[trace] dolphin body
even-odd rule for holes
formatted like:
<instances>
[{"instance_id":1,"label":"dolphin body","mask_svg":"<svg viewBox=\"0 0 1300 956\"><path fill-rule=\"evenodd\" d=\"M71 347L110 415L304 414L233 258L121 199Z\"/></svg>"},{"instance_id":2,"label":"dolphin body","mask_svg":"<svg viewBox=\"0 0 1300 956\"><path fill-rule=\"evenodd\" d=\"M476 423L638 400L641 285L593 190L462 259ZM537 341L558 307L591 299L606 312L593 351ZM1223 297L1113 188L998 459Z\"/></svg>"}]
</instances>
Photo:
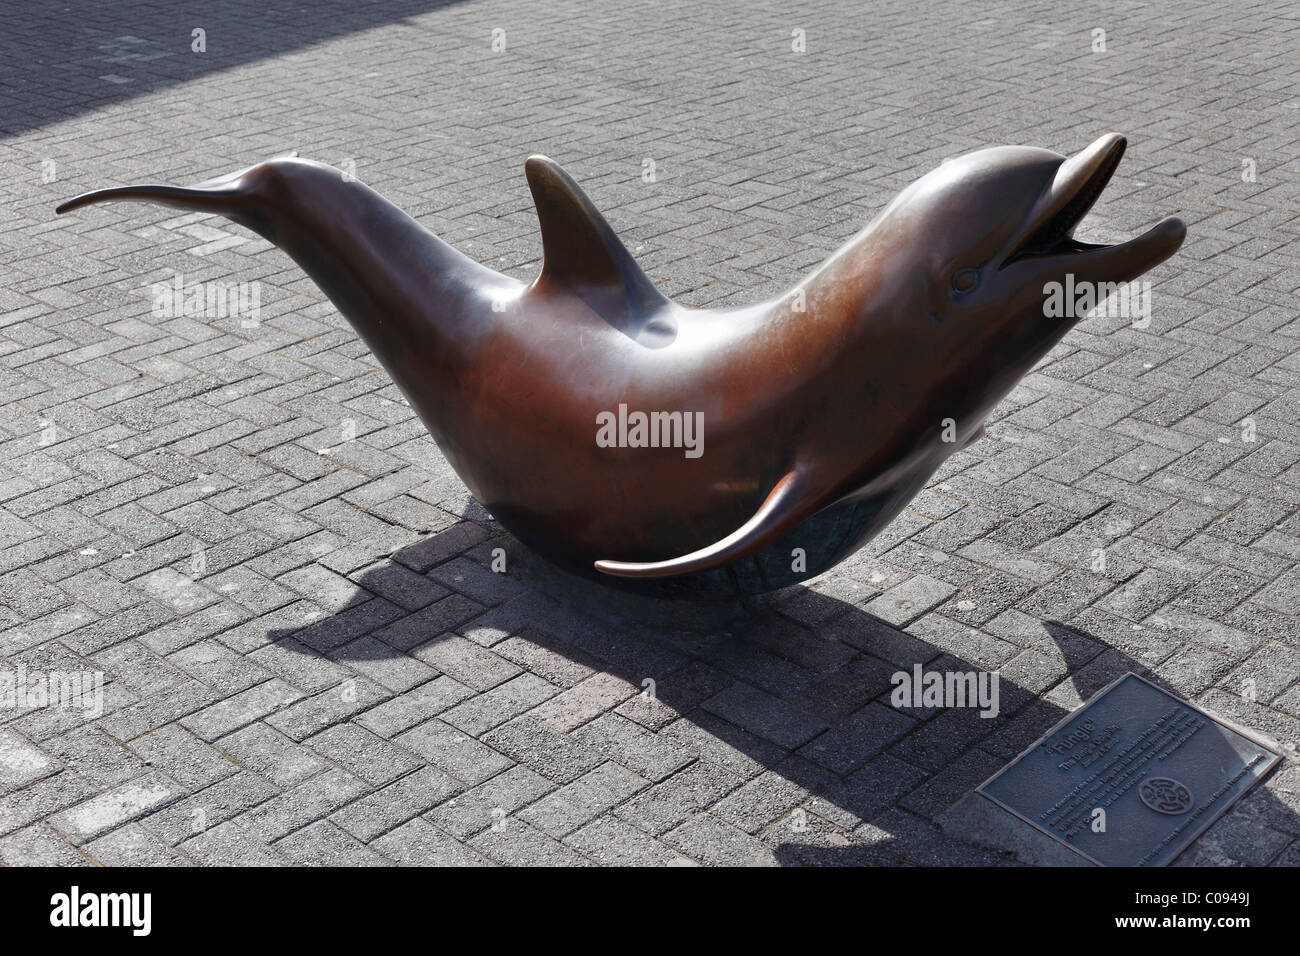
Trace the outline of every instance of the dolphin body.
<instances>
[{"instance_id":1,"label":"dolphin body","mask_svg":"<svg viewBox=\"0 0 1300 956\"><path fill-rule=\"evenodd\" d=\"M1072 277L1074 283L1130 282L1174 254L1186 234L1182 221L1167 217L1140 237L1114 245L1081 244L1071 236L1116 169L1126 140L1108 134L1072 158L1028 146L988 148L946 162L900 193L871 223L786 294L761 304L729 309L689 309L659 293L584 193L553 161L536 155L525 164L543 239L543 267L534 282L524 284L464 257L367 186L329 166L292 157L274 159L196 187L130 186L89 192L57 207L60 213L108 200L139 200L224 215L268 239L291 256L339 308L404 393L468 489L522 542L569 570L634 588L655 578L654 593L689 597L763 592L815 576L850 555L896 516L949 455L980 435L986 415L1078 320L1044 317L1045 285ZM698 457L673 446L672 412L703 426ZM658 417L663 443L623 428L628 410ZM598 441L600 427L619 414L618 442Z\"/></svg>"}]
</instances>

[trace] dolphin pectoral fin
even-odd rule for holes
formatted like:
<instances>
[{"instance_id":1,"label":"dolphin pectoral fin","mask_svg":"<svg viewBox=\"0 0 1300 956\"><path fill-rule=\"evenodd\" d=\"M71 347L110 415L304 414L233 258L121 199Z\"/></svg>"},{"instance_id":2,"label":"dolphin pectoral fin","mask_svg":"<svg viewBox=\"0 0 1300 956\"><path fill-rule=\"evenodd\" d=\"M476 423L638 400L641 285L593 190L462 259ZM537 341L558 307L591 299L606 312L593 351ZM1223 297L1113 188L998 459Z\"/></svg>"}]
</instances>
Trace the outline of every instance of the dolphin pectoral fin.
<instances>
[{"instance_id":1,"label":"dolphin pectoral fin","mask_svg":"<svg viewBox=\"0 0 1300 956\"><path fill-rule=\"evenodd\" d=\"M797 470L790 470L774 487L756 513L744 524L730 535L706 547L679 557L662 561L640 563L600 560L595 562L595 569L613 576L635 578L665 577L707 570L753 554L791 530L804 516L800 510L805 484Z\"/></svg>"},{"instance_id":2,"label":"dolphin pectoral fin","mask_svg":"<svg viewBox=\"0 0 1300 956\"><path fill-rule=\"evenodd\" d=\"M608 294L602 297L611 312L646 316L669 303L640 268L604 218L581 189L555 162L544 156L534 155L526 161L525 170L536 208L543 242L543 267L536 283L540 286L560 286L580 293L593 289L605 290Z\"/></svg>"}]
</instances>

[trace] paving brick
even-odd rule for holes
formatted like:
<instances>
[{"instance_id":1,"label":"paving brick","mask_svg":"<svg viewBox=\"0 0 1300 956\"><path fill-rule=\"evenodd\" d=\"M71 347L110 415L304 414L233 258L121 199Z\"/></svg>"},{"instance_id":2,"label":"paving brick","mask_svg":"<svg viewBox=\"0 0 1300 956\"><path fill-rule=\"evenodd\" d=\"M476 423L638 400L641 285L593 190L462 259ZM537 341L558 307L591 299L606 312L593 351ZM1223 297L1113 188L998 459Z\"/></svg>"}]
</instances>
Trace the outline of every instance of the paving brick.
<instances>
[{"instance_id":1,"label":"paving brick","mask_svg":"<svg viewBox=\"0 0 1300 956\"><path fill-rule=\"evenodd\" d=\"M566 785L548 794L519 812L519 817L548 835L559 839L648 786L648 781L614 762L606 762Z\"/></svg>"},{"instance_id":2,"label":"paving brick","mask_svg":"<svg viewBox=\"0 0 1300 956\"><path fill-rule=\"evenodd\" d=\"M142 818L139 823L160 841L171 846L202 833L279 794L280 790L253 772L243 771Z\"/></svg>"},{"instance_id":3,"label":"paving brick","mask_svg":"<svg viewBox=\"0 0 1300 956\"><path fill-rule=\"evenodd\" d=\"M694 758L688 751L617 713L609 713L586 724L574 734L574 739L594 751L606 756L643 777L656 781L661 780L690 763Z\"/></svg>"},{"instance_id":4,"label":"paving brick","mask_svg":"<svg viewBox=\"0 0 1300 956\"><path fill-rule=\"evenodd\" d=\"M256 722L218 740L218 745L222 752L241 766L254 770L281 788L291 786L318 773L326 767L325 761L311 750L261 722Z\"/></svg>"},{"instance_id":5,"label":"paving brick","mask_svg":"<svg viewBox=\"0 0 1300 956\"><path fill-rule=\"evenodd\" d=\"M317 753L328 758L348 771L373 786L384 786L420 766L420 761L408 753L360 727L350 724L341 724L329 728L307 739L306 746Z\"/></svg>"},{"instance_id":6,"label":"paving brick","mask_svg":"<svg viewBox=\"0 0 1300 956\"><path fill-rule=\"evenodd\" d=\"M497 828L489 828L470 840L470 847L501 864L520 866L559 866L592 865L590 860L515 818L511 817L503 820Z\"/></svg>"},{"instance_id":7,"label":"paving brick","mask_svg":"<svg viewBox=\"0 0 1300 956\"><path fill-rule=\"evenodd\" d=\"M479 783L510 765L510 760L499 752L435 718L394 737L394 742L417 754L433 766L469 784Z\"/></svg>"},{"instance_id":8,"label":"paving brick","mask_svg":"<svg viewBox=\"0 0 1300 956\"><path fill-rule=\"evenodd\" d=\"M399 863L414 866L463 866L486 865L488 860L419 817L374 840L370 848Z\"/></svg>"},{"instance_id":9,"label":"paving brick","mask_svg":"<svg viewBox=\"0 0 1300 956\"><path fill-rule=\"evenodd\" d=\"M268 844L330 814L367 791L366 785L359 779L341 770L330 769L266 801L239 815L235 820L243 830Z\"/></svg>"},{"instance_id":10,"label":"paving brick","mask_svg":"<svg viewBox=\"0 0 1300 956\"><path fill-rule=\"evenodd\" d=\"M465 789L465 784L434 768L425 766L354 802L333 814L330 819L363 842L368 842L429 810Z\"/></svg>"},{"instance_id":11,"label":"paving brick","mask_svg":"<svg viewBox=\"0 0 1300 956\"><path fill-rule=\"evenodd\" d=\"M295 740L301 741L326 728L346 720L388 698L388 692L365 678L347 678L337 686L301 700L266 717L266 723Z\"/></svg>"},{"instance_id":12,"label":"paving brick","mask_svg":"<svg viewBox=\"0 0 1300 956\"><path fill-rule=\"evenodd\" d=\"M83 850L86 855L103 866L179 866L192 865L191 861L160 840L141 825L132 823L124 826L86 845Z\"/></svg>"},{"instance_id":13,"label":"paving brick","mask_svg":"<svg viewBox=\"0 0 1300 956\"><path fill-rule=\"evenodd\" d=\"M483 735L483 741L515 761L558 783L568 783L601 762L600 754L572 737L556 733L549 728L525 714Z\"/></svg>"},{"instance_id":14,"label":"paving brick","mask_svg":"<svg viewBox=\"0 0 1300 956\"><path fill-rule=\"evenodd\" d=\"M367 710L356 718L356 722L382 737L390 738L421 723L462 701L473 696L473 691L451 678L443 675Z\"/></svg>"},{"instance_id":15,"label":"paving brick","mask_svg":"<svg viewBox=\"0 0 1300 956\"><path fill-rule=\"evenodd\" d=\"M390 626L375 633L376 637L399 650L408 651L426 644L444 641L439 636L473 618L484 610L484 606L459 594L450 594L417 612L404 617ZM436 668L436 661L421 653L415 654Z\"/></svg>"},{"instance_id":16,"label":"paving brick","mask_svg":"<svg viewBox=\"0 0 1300 956\"><path fill-rule=\"evenodd\" d=\"M793 749L808 741L825 729L825 723L819 718L802 710L797 704L774 697L758 689L737 683L702 703L703 708L746 730L785 748Z\"/></svg>"},{"instance_id":17,"label":"paving brick","mask_svg":"<svg viewBox=\"0 0 1300 956\"><path fill-rule=\"evenodd\" d=\"M331 651L332 657L388 690L400 693L438 676L437 672L421 661L394 652L390 646L370 636L364 636Z\"/></svg>"},{"instance_id":18,"label":"paving brick","mask_svg":"<svg viewBox=\"0 0 1300 956\"><path fill-rule=\"evenodd\" d=\"M130 749L144 760L146 764L163 772L188 790L199 789L238 772L239 766L180 726L173 723L141 736L130 743Z\"/></svg>"},{"instance_id":19,"label":"paving brick","mask_svg":"<svg viewBox=\"0 0 1300 956\"><path fill-rule=\"evenodd\" d=\"M608 866L650 866L689 865L693 862L665 844L616 818L603 816L568 836L564 842L598 863Z\"/></svg>"},{"instance_id":20,"label":"paving brick","mask_svg":"<svg viewBox=\"0 0 1300 956\"><path fill-rule=\"evenodd\" d=\"M441 829L464 840L495 824L499 825L507 816L555 789L557 785L524 766L515 765L463 793L455 796L431 810L426 817Z\"/></svg>"},{"instance_id":21,"label":"paving brick","mask_svg":"<svg viewBox=\"0 0 1300 956\"><path fill-rule=\"evenodd\" d=\"M767 866L778 865L775 856L767 846L743 831L733 827L710 814L704 813L692 817L662 837L663 841L710 864L729 866Z\"/></svg>"},{"instance_id":22,"label":"paving brick","mask_svg":"<svg viewBox=\"0 0 1300 956\"><path fill-rule=\"evenodd\" d=\"M0 839L0 866L92 866L92 859L77 850L47 826L38 824L19 830Z\"/></svg>"},{"instance_id":23,"label":"paving brick","mask_svg":"<svg viewBox=\"0 0 1300 956\"><path fill-rule=\"evenodd\" d=\"M165 803L178 797L181 792L175 783L160 774L154 773L106 791L53 817L50 823L73 844L84 843Z\"/></svg>"},{"instance_id":24,"label":"paving brick","mask_svg":"<svg viewBox=\"0 0 1300 956\"><path fill-rule=\"evenodd\" d=\"M535 675L524 673L442 713L439 719L472 736L479 736L521 714L530 711L536 714L543 702L554 698L558 691L555 686Z\"/></svg>"},{"instance_id":25,"label":"paving brick","mask_svg":"<svg viewBox=\"0 0 1300 956\"><path fill-rule=\"evenodd\" d=\"M629 699L638 693L638 689L621 678L610 674L600 673L591 676L534 708L531 712L532 717L559 733L569 732Z\"/></svg>"},{"instance_id":26,"label":"paving brick","mask_svg":"<svg viewBox=\"0 0 1300 956\"><path fill-rule=\"evenodd\" d=\"M8 730L0 729L0 783L9 788L16 788L27 784L55 772L59 766L55 760L46 755L44 751L18 734Z\"/></svg>"},{"instance_id":27,"label":"paving brick","mask_svg":"<svg viewBox=\"0 0 1300 956\"><path fill-rule=\"evenodd\" d=\"M227 821L181 844L178 849L201 865L210 866L286 866L291 862L277 851L268 846L264 839L246 831L235 821Z\"/></svg>"},{"instance_id":28,"label":"paving brick","mask_svg":"<svg viewBox=\"0 0 1300 956\"><path fill-rule=\"evenodd\" d=\"M388 863L387 859L369 848L328 820L320 820L276 842L274 847L298 864L321 866L382 866Z\"/></svg>"},{"instance_id":29,"label":"paving brick","mask_svg":"<svg viewBox=\"0 0 1300 956\"><path fill-rule=\"evenodd\" d=\"M502 658L491 651L480 647L460 635L448 633L434 638L414 648L411 653L414 657L472 689L483 692L523 672L519 666Z\"/></svg>"},{"instance_id":30,"label":"paving brick","mask_svg":"<svg viewBox=\"0 0 1300 956\"><path fill-rule=\"evenodd\" d=\"M698 761L616 808L615 814L627 822L653 835L659 836L688 819L697 812L712 805L745 782L738 775L722 767Z\"/></svg>"},{"instance_id":31,"label":"paving brick","mask_svg":"<svg viewBox=\"0 0 1300 956\"><path fill-rule=\"evenodd\" d=\"M210 741L268 715L301 698L301 693L278 679L274 678L206 708L181 720L184 726L203 739Z\"/></svg>"}]
</instances>

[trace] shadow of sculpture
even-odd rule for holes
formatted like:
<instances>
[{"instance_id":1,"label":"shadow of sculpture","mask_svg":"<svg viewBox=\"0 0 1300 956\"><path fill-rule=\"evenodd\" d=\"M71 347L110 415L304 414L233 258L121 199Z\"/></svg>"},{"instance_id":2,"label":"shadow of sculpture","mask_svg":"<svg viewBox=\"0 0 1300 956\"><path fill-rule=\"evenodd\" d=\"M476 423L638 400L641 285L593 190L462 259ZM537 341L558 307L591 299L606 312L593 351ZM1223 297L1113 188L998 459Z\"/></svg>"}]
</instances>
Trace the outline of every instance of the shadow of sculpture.
<instances>
[{"instance_id":1,"label":"shadow of sculpture","mask_svg":"<svg viewBox=\"0 0 1300 956\"><path fill-rule=\"evenodd\" d=\"M0 135L15 135L171 86L364 31L454 4L459 0L388 0L382 3L327 2L310 4L279 4L239 0L215 4L102 3L97 0L64 0L46 10L34 8L6 18L0 43L0 87L24 107L5 110L0 123ZM204 30L204 52L193 50L195 28Z\"/></svg>"},{"instance_id":2,"label":"shadow of sculpture","mask_svg":"<svg viewBox=\"0 0 1300 956\"><path fill-rule=\"evenodd\" d=\"M268 640L295 651L346 663L365 675L410 656L482 693L496 692L528 670L563 688L560 695L538 703L502 698L498 717L480 717L473 735L508 754L516 744L595 748L657 783L703 760L735 787L711 812L764 841L778 862L789 865L1007 865L1016 859L945 835L935 822L950 806L1013 758L1073 708L1126 671L1133 671L1184 697L1141 663L1083 630L1050 619L1022 638L1032 651L1012 650L1000 666L998 714L983 718L975 708L893 707L891 675L920 665L927 671L982 671L991 667L909 634L861 608L893 582L887 579L853 596L846 578L829 578L755 598L710 604L659 601L616 591L561 573L502 533L468 548L464 521L353 577L362 587L337 611L303 628L272 631ZM1183 854L1182 862L1230 862L1235 848L1254 840L1229 813ZM1241 802L1249 818L1273 833L1300 834L1300 817L1261 786ZM588 732L599 720L629 720L644 737L642 753L619 734ZM486 649L520 668L476 675L474 658ZM860 553L845 568L855 581L875 578L872 558ZM708 774L698 772L699 809L721 798ZM656 752L675 748L690 755L686 767ZM601 675L602 685L588 695L571 689ZM572 772L554 780L565 784L590 769L579 759ZM488 568L505 554L510 562L506 574ZM446 582L421 593L417 579Z\"/></svg>"}]
</instances>

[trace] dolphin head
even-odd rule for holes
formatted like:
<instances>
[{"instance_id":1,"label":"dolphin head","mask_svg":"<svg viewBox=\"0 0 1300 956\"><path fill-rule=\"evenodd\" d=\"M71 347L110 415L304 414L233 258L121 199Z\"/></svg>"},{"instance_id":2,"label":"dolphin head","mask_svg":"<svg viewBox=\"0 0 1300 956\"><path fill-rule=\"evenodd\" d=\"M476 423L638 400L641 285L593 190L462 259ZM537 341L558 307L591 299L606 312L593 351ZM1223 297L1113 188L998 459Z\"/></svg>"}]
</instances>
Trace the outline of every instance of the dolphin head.
<instances>
[{"instance_id":1,"label":"dolphin head","mask_svg":"<svg viewBox=\"0 0 1300 956\"><path fill-rule=\"evenodd\" d=\"M1077 241L1072 234L1113 176L1127 145L1124 137L1110 133L1070 158L1048 150L1025 147L1002 147L980 150L948 161L901 193L882 214L876 248L908 250L908 260L890 263L891 272L903 274L913 308L906 321L931 322L937 351L985 376L1001 374L1014 381L1034 365L1082 316L1054 317L1045 305L1051 283L1093 284L1130 282L1171 256L1181 245L1187 228L1178 218L1168 217L1134 239L1110 245Z\"/></svg>"}]
</instances>

